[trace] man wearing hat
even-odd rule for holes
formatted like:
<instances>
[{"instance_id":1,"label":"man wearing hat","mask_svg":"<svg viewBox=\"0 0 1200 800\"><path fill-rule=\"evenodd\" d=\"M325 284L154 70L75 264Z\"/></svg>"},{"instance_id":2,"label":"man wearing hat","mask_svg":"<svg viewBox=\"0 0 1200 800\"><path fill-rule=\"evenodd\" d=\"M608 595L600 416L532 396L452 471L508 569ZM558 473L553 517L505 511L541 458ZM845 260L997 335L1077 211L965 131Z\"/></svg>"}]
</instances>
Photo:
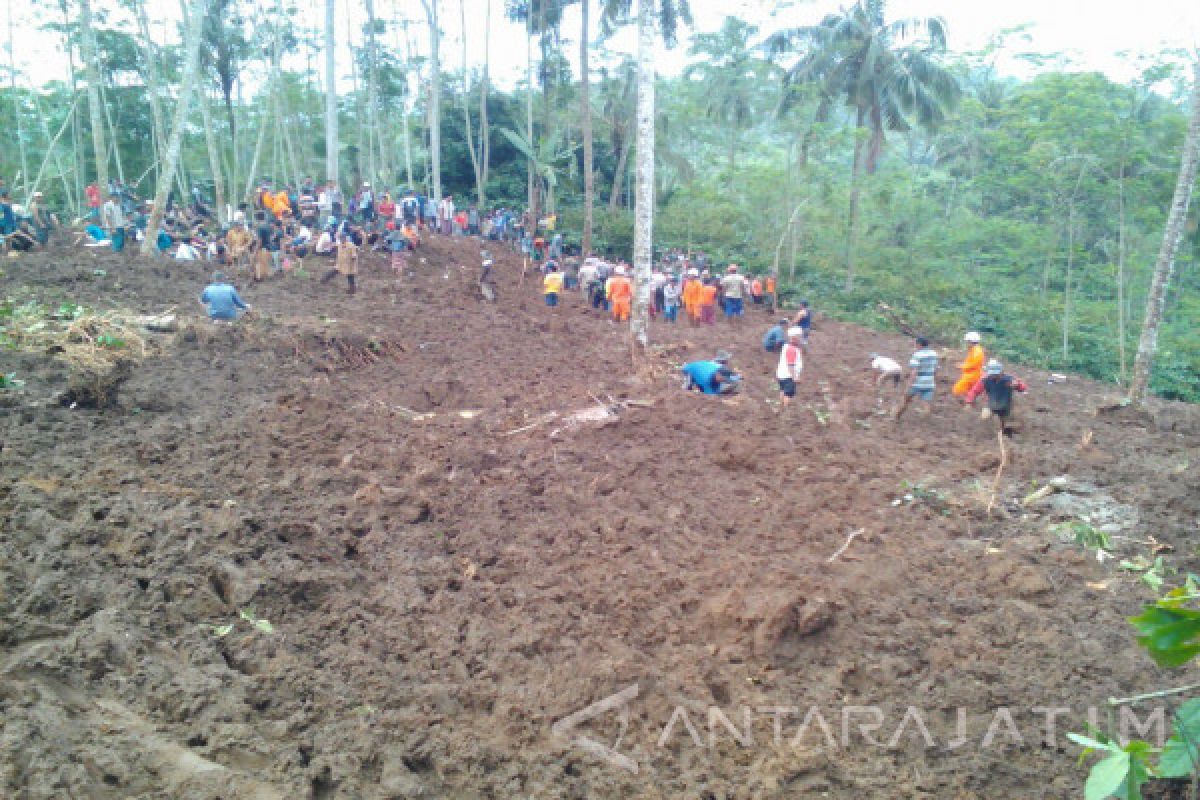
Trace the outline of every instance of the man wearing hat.
<instances>
[{"instance_id":1,"label":"man wearing hat","mask_svg":"<svg viewBox=\"0 0 1200 800\"><path fill-rule=\"evenodd\" d=\"M707 395L725 395L734 393L741 379L728 365L731 358L729 353L723 350L718 352L713 359L691 362L683 366L681 370L685 377L684 389L690 390L698 390Z\"/></svg>"},{"instance_id":2,"label":"man wearing hat","mask_svg":"<svg viewBox=\"0 0 1200 800\"><path fill-rule=\"evenodd\" d=\"M223 273L218 271L213 273L210 285L206 287L200 298L200 303L207 306L209 318L214 321L232 321L238 318L239 310L250 311L252 307L243 302L235 288L227 282Z\"/></svg>"},{"instance_id":3,"label":"man wearing hat","mask_svg":"<svg viewBox=\"0 0 1200 800\"><path fill-rule=\"evenodd\" d=\"M615 268L613 276L608 279L606 287L606 299L611 303L612 317L615 322L625 322L629 320L631 313L633 290L633 286L626 274L625 266L619 265Z\"/></svg>"},{"instance_id":4,"label":"man wearing hat","mask_svg":"<svg viewBox=\"0 0 1200 800\"><path fill-rule=\"evenodd\" d=\"M969 389L965 396L965 402L973 407L975 399L981 394L987 394L987 406L983 413L985 418L995 415L1003 430L1008 431L1004 426L1012 411L1014 392L1025 393L1028 389L1027 385L1019 379L1004 372L1003 366L997 359L990 359L984 370L984 376Z\"/></svg>"},{"instance_id":5,"label":"man wearing hat","mask_svg":"<svg viewBox=\"0 0 1200 800\"><path fill-rule=\"evenodd\" d=\"M736 264L730 264L727 268L727 274L720 281L723 299L723 311L726 318L732 321L743 316L744 310L744 297L748 288L744 276L740 275Z\"/></svg>"},{"instance_id":6,"label":"man wearing hat","mask_svg":"<svg viewBox=\"0 0 1200 800\"><path fill-rule=\"evenodd\" d=\"M977 332L972 331L965 334L964 339L968 346L967 355L963 362L959 365L961 372L961 376L952 389L952 394L956 397L964 398L968 392L982 377L986 356L985 352L981 345L981 335Z\"/></svg>"}]
</instances>

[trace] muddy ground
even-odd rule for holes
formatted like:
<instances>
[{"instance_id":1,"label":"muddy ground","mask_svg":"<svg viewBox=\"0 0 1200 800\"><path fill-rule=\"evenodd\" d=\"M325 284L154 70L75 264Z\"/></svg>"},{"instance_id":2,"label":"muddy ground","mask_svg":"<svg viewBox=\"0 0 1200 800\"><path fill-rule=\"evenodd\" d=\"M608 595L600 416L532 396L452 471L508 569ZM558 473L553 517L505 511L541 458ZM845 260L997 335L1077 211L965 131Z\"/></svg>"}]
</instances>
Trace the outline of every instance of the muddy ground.
<instances>
[{"instance_id":1,"label":"muddy ground","mask_svg":"<svg viewBox=\"0 0 1200 800\"><path fill-rule=\"evenodd\" d=\"M992 516L983 513L1000 456L990 424L950 403L947 382L932 413L893 425L865 367L872 350L905 357L909 341L821 319L796 405L775 413L774 360L758 347L769 317L754 311L740 328L652 325L656 349L635 367L626 333L571 295L552 313L510 252L498 255L499 302L482 303L473 288L478 242L435 238L399 280L377 259L365 264L357 296L318 281L323 265L260 285L238 282L256 312L234 327L210 327L196 302L207 268L64 249L4 261L4 296L150 314L176 306L185 323L133 369L110 409L71 408L59 402L70 372L53 353L3 351L1 370L25 381L0 407L0 796L19 798L1064 798L1080 796L1084 776L1065 737L1109 698L1186 683L1189 675L1158 670L1136 646L1125 620L1154 594L1118 562L1165 546L1168 565L1195 570L1200 497L1200 417L1194 408L1164 404L1148 414L1095 413L1116 388L1019 369L1031 385ZM748 378L742 396L722 401L681 392L674 366L726 346ZM1110 531L1119 558L1105 562L1050 527L1076 519ZM1060 491L1026 508L1020 500L1056 477Z\"/></svg>"}]
</instances>

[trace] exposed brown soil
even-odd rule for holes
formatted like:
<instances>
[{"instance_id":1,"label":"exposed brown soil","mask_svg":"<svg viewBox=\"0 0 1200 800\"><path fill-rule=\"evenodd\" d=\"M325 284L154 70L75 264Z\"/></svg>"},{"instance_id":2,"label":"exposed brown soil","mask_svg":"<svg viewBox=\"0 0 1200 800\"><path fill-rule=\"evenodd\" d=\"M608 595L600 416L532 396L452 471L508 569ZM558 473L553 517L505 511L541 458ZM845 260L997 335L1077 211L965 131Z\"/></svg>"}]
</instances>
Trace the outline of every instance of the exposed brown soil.
<instances>
[{"instance_id":1,"label":"exposed brown soil","mask_svg":"<svg viewBox=\"0 0 1200 800\"><path fill-rule=\"evenodd\" d=\"M1123 621L1153 595L1136 577L1047 529L1080 514L1115 527L1120 555L1149 554L1148 537L1174 547L1171 564L1194 569L1200 501L1200 413L1170 404L1146 414L1092 412L1116 391L1078 378L1050 386L1042 373L1019 371L1031 384L994 515L983 514L1000 454L989 425L941 396L933 414L890 423L865 368L869 351L906 355L908 341L821 319L797 402L787 414L774 413L774 360L757 346L769 317L755 311L740 329L652 326L657 348L634 367L627 334L572 296L553 313L507 250L497 256L498 303L476 297L477 241L434 239L400 281L378 260L364 265L357 296L317 281L323 267L242 289L256 313L235 326L211 327L195 303L206 268L55 249L4 262L3 294L151 314L178 305L186 324L124 380L109 410L70 409L58 401L71 375L48 353L2 352L3 368L28 382L0 408L0 796L19 798L1020 798L1079 797L1084 776L1064 735L1109 698L1188 682L1150 665ZM636 774L551 733L554 722L635 684L619 751L638 764ZM743 396L722 401L681 392L674 365L727 346L748 378ZM578 729L608 746L618 738L620 713L608 711ZM740 730L750 707L753 741L743 746L708 711L717 707ZM1027 509L1020 498L1059 475L1065 490ZM912 726L887 747L910 705L921 713L935 747ZM1067 707L1048 746L1040 707ZM832 728L833 748L815 721L792 743L811 706ZM880 706L885 724L861 734L871 716L847 707ZM952 748L958 709L965 709L967 742ZM705 746L690 737L676 708L683 708ZM1023 743L996 718L1007 707Z\"/></svg>"}]
</instances>

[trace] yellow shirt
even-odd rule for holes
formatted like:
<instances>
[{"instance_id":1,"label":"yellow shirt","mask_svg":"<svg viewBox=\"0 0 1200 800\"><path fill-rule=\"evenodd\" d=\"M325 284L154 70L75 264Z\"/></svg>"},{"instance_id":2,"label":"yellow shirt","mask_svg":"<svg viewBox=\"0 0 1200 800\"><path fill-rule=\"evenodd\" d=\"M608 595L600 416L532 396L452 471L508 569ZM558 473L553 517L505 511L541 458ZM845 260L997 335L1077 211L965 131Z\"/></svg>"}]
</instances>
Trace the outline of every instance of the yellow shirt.
<instances>
[{"instance_id":1,"label":"yellow shirt","mask_svg":"<svg viewBox=\"0 0 1200 800\"><path fill-rule=\"evenodd\" d=\"M543 285L545 294L558 293L562 291L564 281L562 273L557 271L546 274L544 278Z\"/></svg>"}]
</instances>

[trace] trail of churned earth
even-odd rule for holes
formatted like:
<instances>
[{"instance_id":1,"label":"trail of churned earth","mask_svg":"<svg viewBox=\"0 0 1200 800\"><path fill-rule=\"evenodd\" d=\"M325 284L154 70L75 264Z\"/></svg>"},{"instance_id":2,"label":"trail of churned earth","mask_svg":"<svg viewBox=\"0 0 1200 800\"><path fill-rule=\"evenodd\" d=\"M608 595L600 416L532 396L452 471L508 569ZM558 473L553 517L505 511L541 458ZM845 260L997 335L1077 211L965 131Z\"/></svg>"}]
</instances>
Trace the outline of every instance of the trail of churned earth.
<instances>
[{"instance_id":1,"label":"trail of churned earth","mask_svg":"<svg viewBox=\"0 0 1200 800\"><path fill-rule=\"evenodd\" d=\"M1108 699L1181 682L1149 665L1123 620L1153 595L1138 579L1050 529L1071 519L1110 531L1121 558L1150 553L1161 542L1171 563L1192 569L1200 501L1200 415L1167 403L1147 414L1093 414L1112 389L1076 378L1052 385L1037 371L1016 370L1032 384L991 516L983 513L1000 456L989 424L942 397L931 414L893 425L866 369L869 351L907 358L908 341L820 319L797 401L787 414L775 413L774 359L757 344L770 318L754 311L740 328L653 325L654 349L634 363L627 335L572 294L553 312L510 252L497 255L498 302L477 297L478 242L434 238L400 280L380 260L366 263L356 297L317 282L321 268L242 290L256 312L234 327L213 328L198 318L204 269L64 250L7 261L5 295L150 314L176 305L187 318L120 386L117 407L94 411L56 403L68 370L52 353L6 351L4 369L27 381L0 409L0 794L9 798L193 798L1060 798L1078 795L1084 776L1065 737ZM743 395L724 401L683 393L674 368L723 347L747 377ZM1021 499L1056 478L1055 492L1026 507Z\"/></svg>"}]
</instances>

